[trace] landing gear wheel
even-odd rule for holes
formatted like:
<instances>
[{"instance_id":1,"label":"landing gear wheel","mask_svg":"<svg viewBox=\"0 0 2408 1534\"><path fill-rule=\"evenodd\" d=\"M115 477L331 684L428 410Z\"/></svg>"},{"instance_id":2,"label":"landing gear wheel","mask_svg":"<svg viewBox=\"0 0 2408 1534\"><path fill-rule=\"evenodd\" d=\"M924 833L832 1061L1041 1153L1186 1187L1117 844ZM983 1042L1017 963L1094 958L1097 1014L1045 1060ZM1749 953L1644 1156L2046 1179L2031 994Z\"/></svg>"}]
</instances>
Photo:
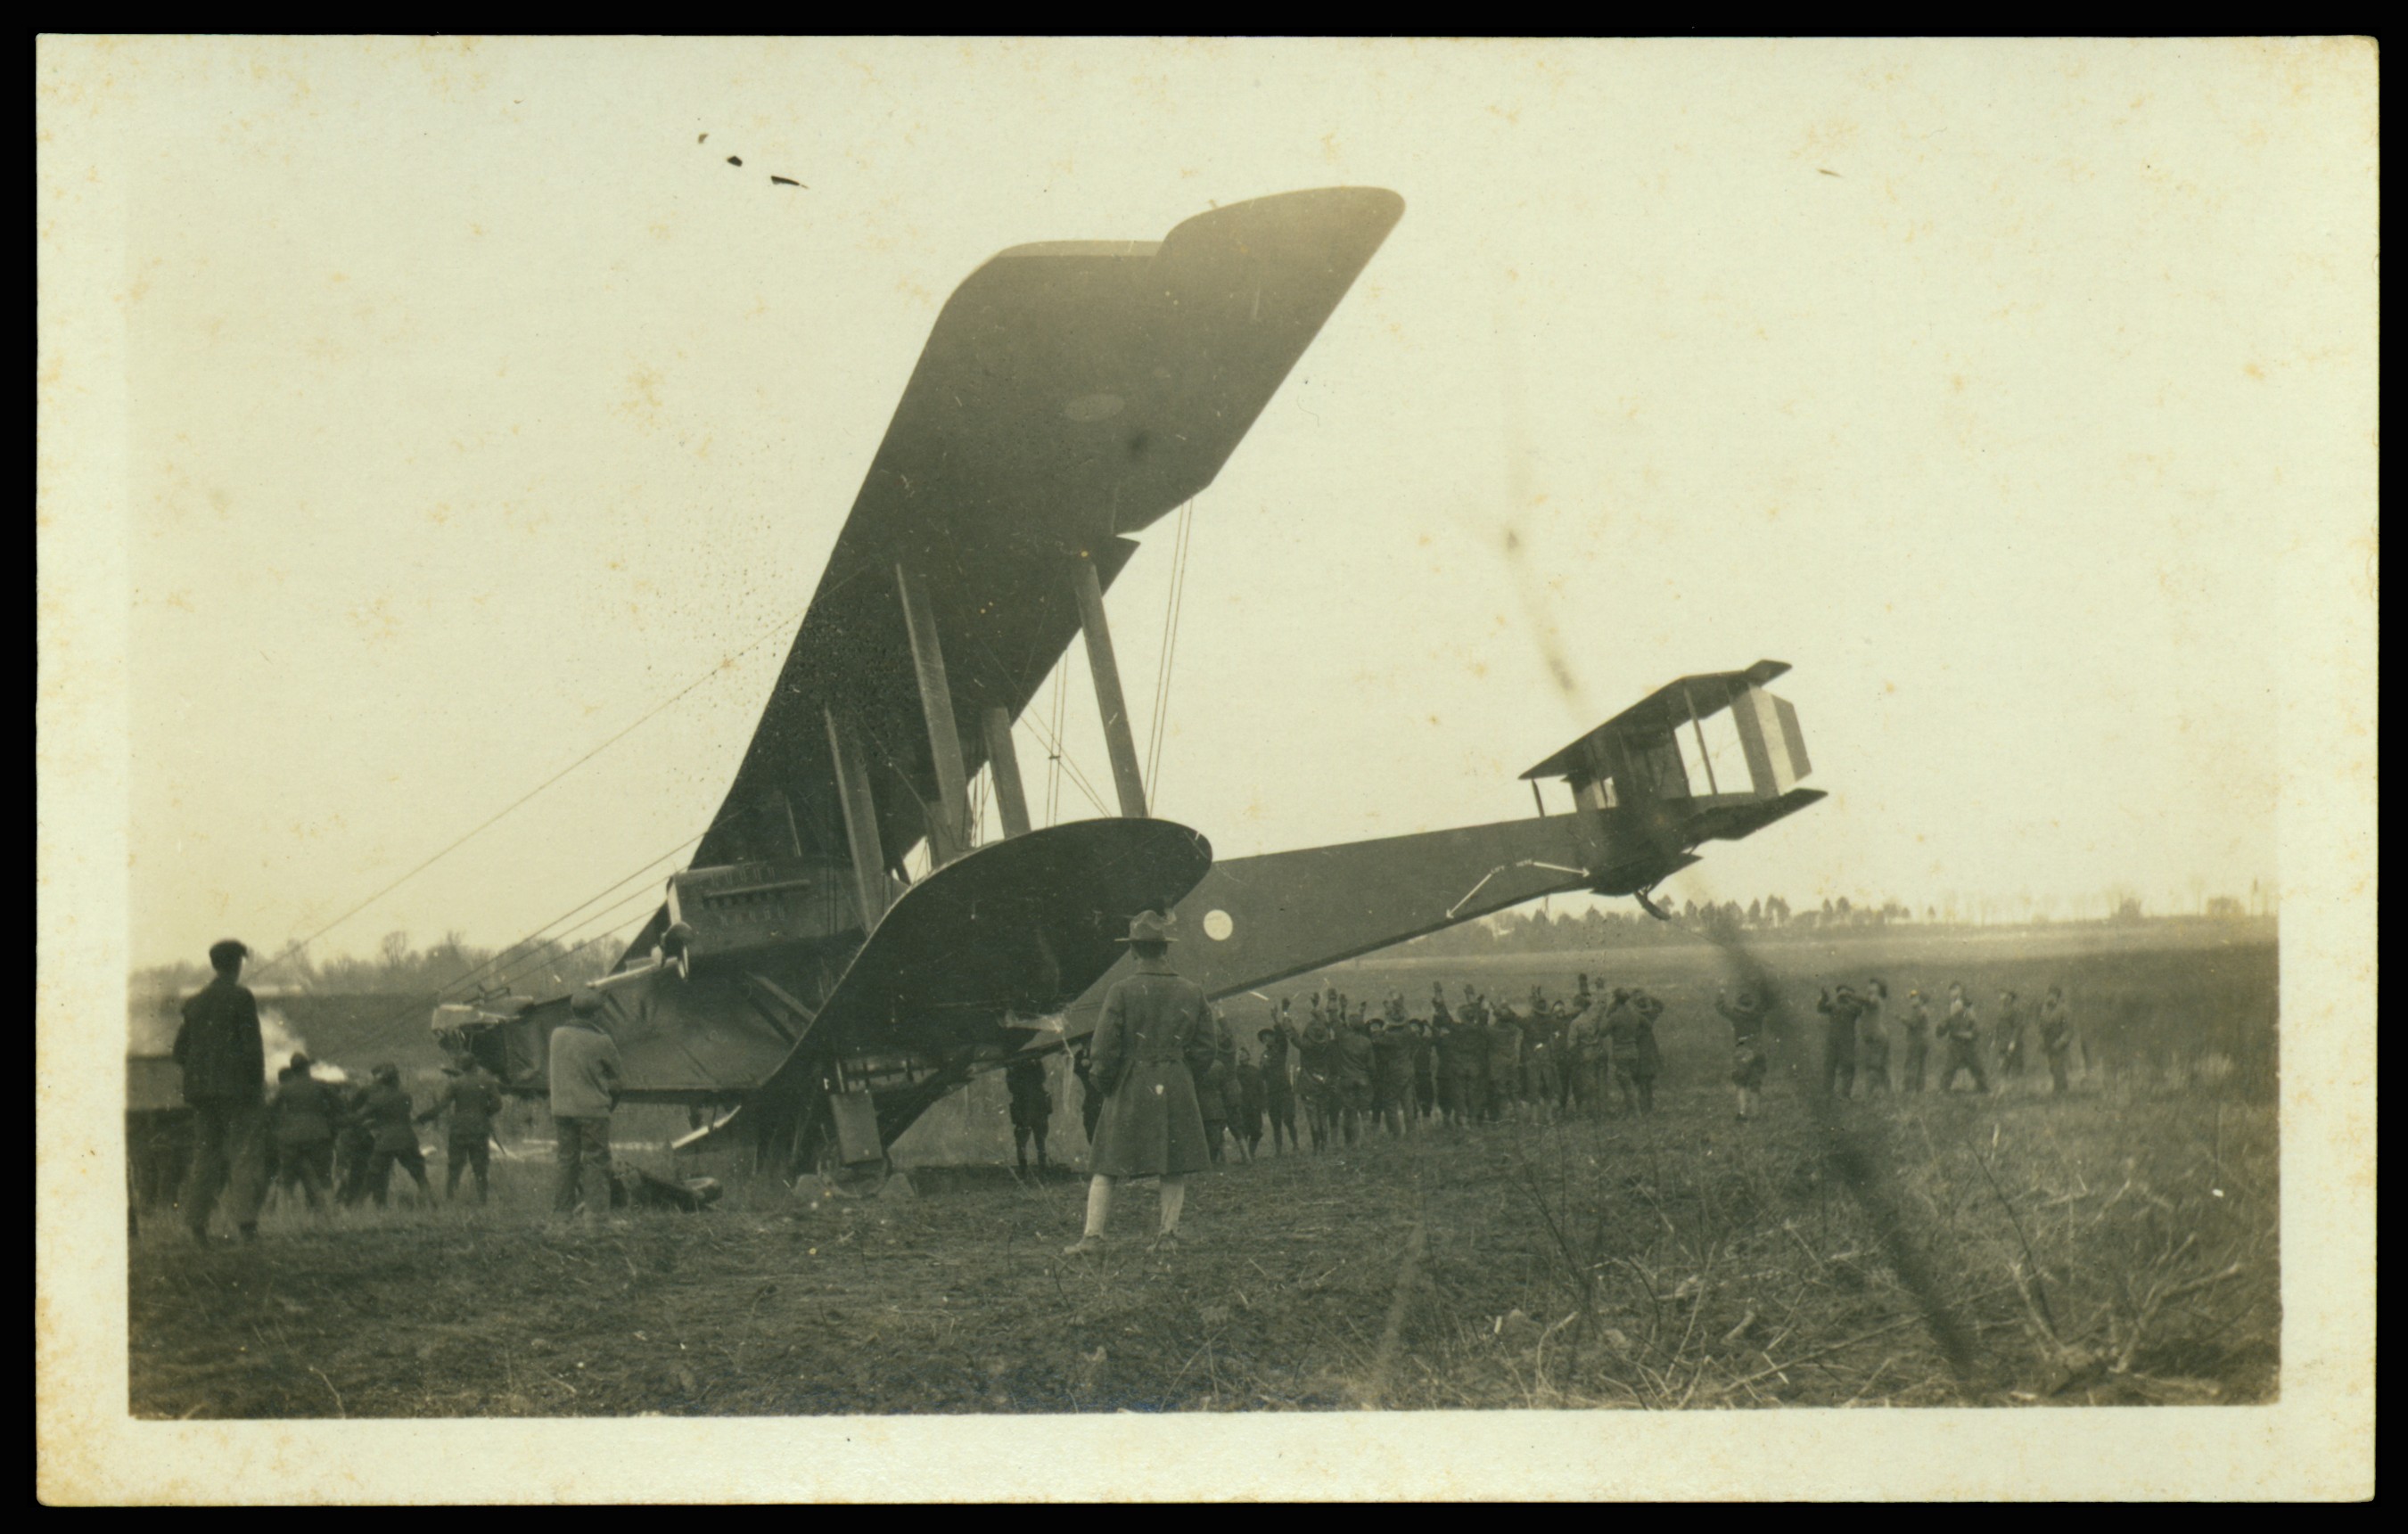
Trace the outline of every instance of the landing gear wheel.
<instances>
[{"instance_id":1,"label":"landing gear wheel","mask_svg":"<svg viewBox=\"0 0 2408 1534\"><path fill-rule=\"evenodd\" d=\"M815 1169L825 1187L833 1194L849 1198L862 1198L876 1196L882 1189L893 1171L891 1161L883 1155L870 1162L848 1163L841 1161L838 1147L831 1140L821 1145L815 1159Z\"/></svg>"}]
</instances>

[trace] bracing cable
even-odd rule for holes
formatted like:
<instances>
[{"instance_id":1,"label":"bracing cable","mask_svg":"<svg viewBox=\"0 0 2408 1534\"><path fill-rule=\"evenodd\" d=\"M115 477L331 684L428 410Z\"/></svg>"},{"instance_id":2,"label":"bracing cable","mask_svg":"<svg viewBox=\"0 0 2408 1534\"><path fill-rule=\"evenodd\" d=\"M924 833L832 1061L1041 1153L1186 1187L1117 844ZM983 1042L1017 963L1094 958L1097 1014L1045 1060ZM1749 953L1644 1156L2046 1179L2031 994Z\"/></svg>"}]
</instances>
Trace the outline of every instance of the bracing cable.
<instances>
[{"instance_id":1,"label":"bracing cable","mask_svg":"<svg viewBox=\"0 0 2408 1534\"><path fill-rule=\"evenodd\" d=\"M703 685L732 668L731 665L779 633L791 631L808 611L808 608L765 631L742 648L637 718L566 766L362 901L285 949L252 971L255 979L265 975L345 922L357 915L569 775Z\"/></svg>"}]
</instances>

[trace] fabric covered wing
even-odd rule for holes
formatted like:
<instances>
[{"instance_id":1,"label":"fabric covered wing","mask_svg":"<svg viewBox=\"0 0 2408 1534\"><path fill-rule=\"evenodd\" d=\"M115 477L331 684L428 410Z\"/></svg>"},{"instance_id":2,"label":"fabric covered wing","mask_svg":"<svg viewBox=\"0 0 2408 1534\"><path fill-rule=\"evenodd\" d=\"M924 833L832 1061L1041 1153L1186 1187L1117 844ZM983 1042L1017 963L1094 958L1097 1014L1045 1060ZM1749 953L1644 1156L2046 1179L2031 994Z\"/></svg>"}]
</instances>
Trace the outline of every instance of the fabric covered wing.
<instances>
[{"instance_id":1,"label":"fabric covered wing","mask_svg":"<svg viewBox=\"0 0 2408 1534\"><path fill-rule=\"evenodd\" d=\"M1077 243L1023 246L995 257L965 281L944 307L869 471L727 798L694 859L704 866L803 853L848 863L822 705L852 719L864 740L886 855L896 860L922 837L936 787L896 586L896 565L908 563L930 593L970 772L985 761L981 718L993 706L1017 717L1079 630L1069 561L1085 553L1108 585L1137 547L1123 535L1143 529L1210 484L1402 211L1396 194L1369 188L1287 194L1218 209L1183 222L1160 243Z\"/></svg>"}]
</instances>

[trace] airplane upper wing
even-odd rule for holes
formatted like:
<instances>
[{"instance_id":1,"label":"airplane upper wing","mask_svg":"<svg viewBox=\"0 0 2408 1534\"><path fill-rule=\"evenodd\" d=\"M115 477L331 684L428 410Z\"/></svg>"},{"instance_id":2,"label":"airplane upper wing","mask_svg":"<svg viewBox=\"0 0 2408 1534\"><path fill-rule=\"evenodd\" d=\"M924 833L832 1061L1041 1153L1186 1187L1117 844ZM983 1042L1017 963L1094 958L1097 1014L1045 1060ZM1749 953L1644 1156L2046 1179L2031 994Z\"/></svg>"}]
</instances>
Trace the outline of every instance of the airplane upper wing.
<instances>
[{"instance_id":1,"label":"airplane upper wing","mask_svg":"<svg viewBox=\"0 0 2408 1534\"><path fill-rule=\"evenodd\" d=\"M981 719L991 706L1018 716L1079 629L1070 559L1085 552L1108 586L1137 548L1129 538L1209 485L1402 212L1402 199L1387 190L1343 188L1291 193L1219 208L1182 222L1162 242L1038 243L1003 251L969 277L944 306L872 464L727 797L693 860L705 866L801 853L849 862L822 705L833 705L863 736L884 849L896 861L924 836L937 787L894 570L906 562L929 592L970 773L986 759ZM658 916L636 945L649 946L663 921Z\"/></svg>"}]
</instances>

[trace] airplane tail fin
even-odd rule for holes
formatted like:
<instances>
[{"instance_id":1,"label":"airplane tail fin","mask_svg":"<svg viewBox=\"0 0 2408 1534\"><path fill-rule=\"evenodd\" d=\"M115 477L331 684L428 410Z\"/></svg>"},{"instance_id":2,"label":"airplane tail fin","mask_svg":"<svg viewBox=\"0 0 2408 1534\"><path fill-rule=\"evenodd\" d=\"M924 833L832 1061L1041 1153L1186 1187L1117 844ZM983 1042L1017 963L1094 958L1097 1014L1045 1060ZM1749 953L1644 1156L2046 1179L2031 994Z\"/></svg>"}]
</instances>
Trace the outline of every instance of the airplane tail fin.
<instances>
[{"instance_id":1,"label":"airplane tail fin","mask_svg":"<svg viewBox=\"0 0 2408 1534\"><path fill-rule=\"evenodd\" d=\"M1698 861L1691 849L1709 839L1737 840L1826 796L1821 791L1799 786L1813 770L1795 708L1766 687L1790 668L1782 661L1761 660L1744 670L1684 676L1596 727L1522 774L1526 780L1561 779L1569 786L1576 811L1596 826L1600 855L1596 893L1641 895L1668 874Z\"/></svg>"}]
</instances>

